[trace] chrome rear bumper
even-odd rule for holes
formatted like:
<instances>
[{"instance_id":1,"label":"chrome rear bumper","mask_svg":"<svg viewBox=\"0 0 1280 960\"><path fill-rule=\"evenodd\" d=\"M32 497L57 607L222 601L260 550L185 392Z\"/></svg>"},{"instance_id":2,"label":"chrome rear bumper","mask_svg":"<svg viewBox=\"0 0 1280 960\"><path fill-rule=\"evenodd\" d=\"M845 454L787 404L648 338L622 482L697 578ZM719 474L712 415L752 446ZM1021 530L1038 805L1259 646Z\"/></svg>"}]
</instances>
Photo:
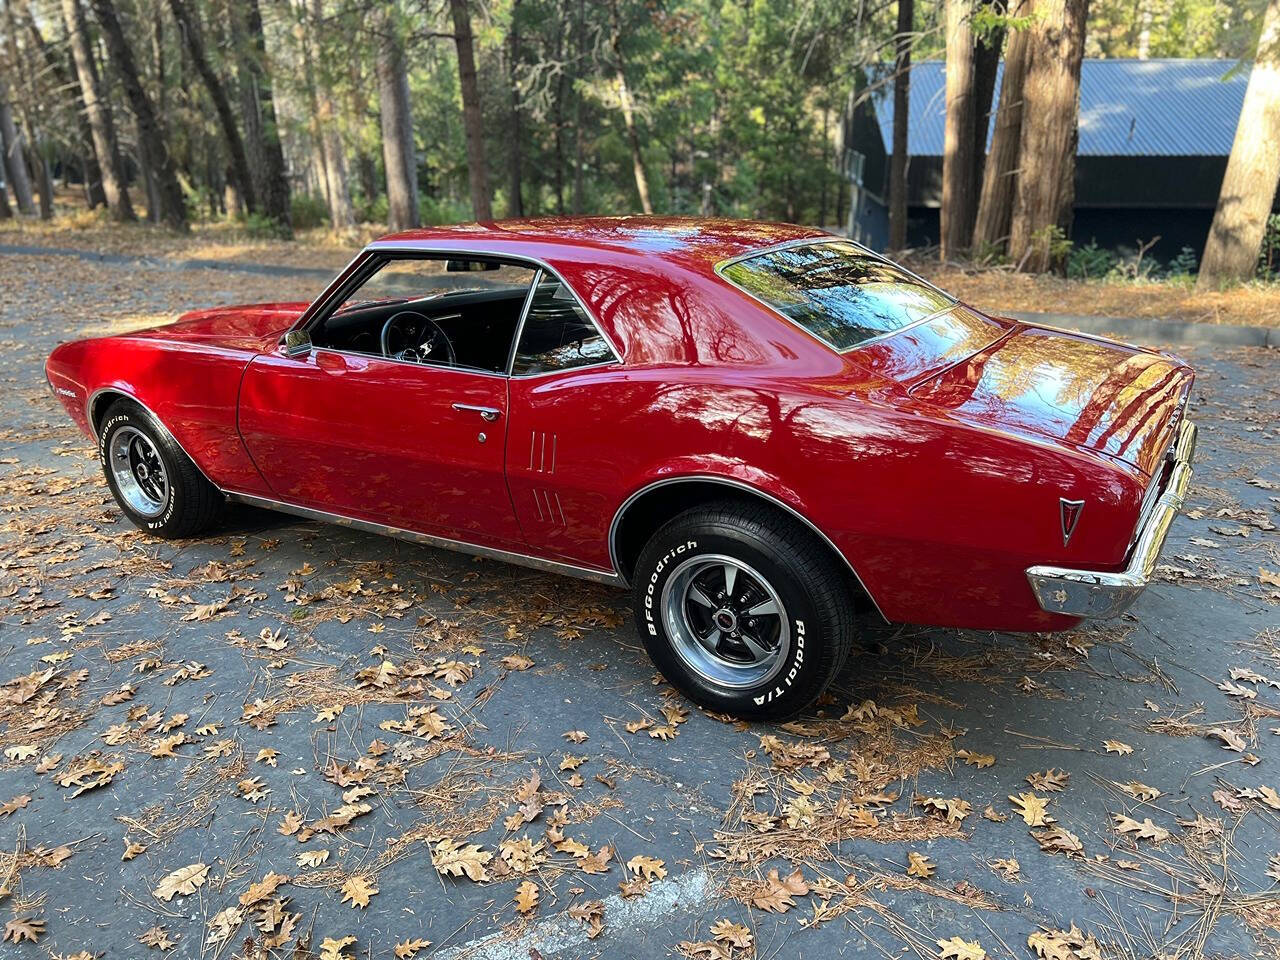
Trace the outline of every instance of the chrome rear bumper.
<instances>
[{"instance_id":1,"label":"chrome rear bumper","mask_svg":"<svg viewBox=\"0 0 1280 960\"><path fill-rule=\"evenodd\" d=\"M1124 612L1146 587L1153 574L1169 530L1183 503L1190 483L1197 433L1195 424L1184 419L1173 452L1173 466L1165 488L1134 543L1128 565L1120 572L1087 571L1051 566L1034 566L1027 569L1026 574L1040 607L1048 612L1078 617L1101 618L1112 617Z\"/></svg>"}]
</instances>

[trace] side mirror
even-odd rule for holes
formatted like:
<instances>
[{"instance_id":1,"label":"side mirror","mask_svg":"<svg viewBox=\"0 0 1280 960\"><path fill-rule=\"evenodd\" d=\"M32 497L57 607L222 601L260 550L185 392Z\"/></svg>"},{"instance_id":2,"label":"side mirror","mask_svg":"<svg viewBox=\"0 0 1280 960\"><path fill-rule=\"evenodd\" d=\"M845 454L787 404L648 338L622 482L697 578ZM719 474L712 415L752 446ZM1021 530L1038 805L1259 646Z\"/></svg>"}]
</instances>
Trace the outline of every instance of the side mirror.
<instances>
[{"instance_id":1,"label":"side mirror","mask_svg":"<svg viewBox=\"0 0 1280 960\"><path fill-rule=\"evenodd\" d=\"M282 342L284 354L289 357L294 357L308 354L312 347L311 339L307 331L299 329L290 329L284 336Z\"/></svg>"}]
</instances>

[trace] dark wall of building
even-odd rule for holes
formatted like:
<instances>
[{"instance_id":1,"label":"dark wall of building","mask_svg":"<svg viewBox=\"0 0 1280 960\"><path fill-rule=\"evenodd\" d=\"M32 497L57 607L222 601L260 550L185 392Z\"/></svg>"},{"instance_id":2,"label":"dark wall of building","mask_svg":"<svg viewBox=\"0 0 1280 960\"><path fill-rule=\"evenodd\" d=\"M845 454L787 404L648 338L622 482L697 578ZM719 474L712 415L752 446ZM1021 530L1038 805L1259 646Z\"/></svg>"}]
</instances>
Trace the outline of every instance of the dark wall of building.
<instances>
[{"instance_id":1,"label":"dark wall of building","mask_svg":"<svg viewBox=\"0 0 1280 960\"><path fill-rule=\"evenodd\" d=\"M1214 213L1214 209L1079 208L1074 211L1072 239L1077 246L1084 246L1094 240L1100 248L1125 252L1136 251L1139 245L1160 237L1148 254L1163 263L1177 256L1185 246L1194 251L1198 261L1202 254Z\"/></svg>"},{"instance_id":2,"label":"dark wall of building","mask_svg":"<svg viewBox=\"0 0 1280 960\"><path fill-rule=\"evenodd\" d=\"M1078 208L1074 211L1071 238L1076 245L1083 246L1095 239L1100 248L1128 252L1136 251L1139 242L1146 243L1159 235L1160 239L1147 253L1164 264L1178 255L1184 246L1193 249L1198 260L1201 256L1213 215L1213 210L1192 210L1129 208ZM910 207L908 221L908 243L914 247L937 245L939 241L939 210L935 207Z\"/></svg>"}]
</instances>

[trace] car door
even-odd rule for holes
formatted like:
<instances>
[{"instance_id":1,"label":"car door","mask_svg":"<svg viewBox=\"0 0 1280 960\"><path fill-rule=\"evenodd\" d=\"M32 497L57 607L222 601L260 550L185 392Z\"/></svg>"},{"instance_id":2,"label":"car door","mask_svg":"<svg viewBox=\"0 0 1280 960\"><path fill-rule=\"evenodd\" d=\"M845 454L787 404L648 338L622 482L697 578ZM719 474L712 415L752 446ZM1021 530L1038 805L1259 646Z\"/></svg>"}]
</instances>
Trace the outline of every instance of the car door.
<instances>
[{"instance_id":1,"label":"car door","mask_svg":"<svg viewBox=\"0 0 1280 960\"><path fill-rule=\"evenodd\" d=\"M608 568L607 532L611 518L609 511L625 464L619 464L611 438L619 427L620 412L628 409L628 388L617 381L618 354L569 287L549 271L540 277L525 315L512 365L507 465L508 485L527 542L538 552L585 565Z\"/></svg>"},{"instance_id":2,"label":"car door","mask_svg":"<svg viewBox=\"0 0 1280 960\"><path fill-rule=\"evenodd\" d=\"M506 483L504 470L508 401L505 361L508 345L493 346L503 356L502 371L392 358L324 344L323 339L295 357L282 349L253 359L241 384L238 425L246 447L279 501L433 535L504 548L524 545ZM348 302L367 303L367 288L348 293ZM516 321L512 318L505 343L509 345ZM512 293L522 301L523 290Z\"/></svg>"}]
</instances>

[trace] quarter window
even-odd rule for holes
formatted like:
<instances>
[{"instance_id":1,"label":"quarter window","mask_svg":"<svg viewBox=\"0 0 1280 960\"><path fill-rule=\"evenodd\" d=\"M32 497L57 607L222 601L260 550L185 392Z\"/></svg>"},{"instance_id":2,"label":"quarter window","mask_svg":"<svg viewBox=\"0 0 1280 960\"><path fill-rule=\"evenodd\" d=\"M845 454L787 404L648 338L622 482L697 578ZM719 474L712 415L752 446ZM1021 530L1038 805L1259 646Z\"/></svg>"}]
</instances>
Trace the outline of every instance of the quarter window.
<instances>
[{"instance_id":1,"label":"quarter window","mask_svg":"<svg viewBox=\"0 0 1280 960\"><path fill-rule=\"evenodd\" d=\"M533 295L521 333L511 372L517 376L593 365L614 360L614 355L607 342L568 288L557 278L544 274Z\"/></svg>"}]
</instances>

